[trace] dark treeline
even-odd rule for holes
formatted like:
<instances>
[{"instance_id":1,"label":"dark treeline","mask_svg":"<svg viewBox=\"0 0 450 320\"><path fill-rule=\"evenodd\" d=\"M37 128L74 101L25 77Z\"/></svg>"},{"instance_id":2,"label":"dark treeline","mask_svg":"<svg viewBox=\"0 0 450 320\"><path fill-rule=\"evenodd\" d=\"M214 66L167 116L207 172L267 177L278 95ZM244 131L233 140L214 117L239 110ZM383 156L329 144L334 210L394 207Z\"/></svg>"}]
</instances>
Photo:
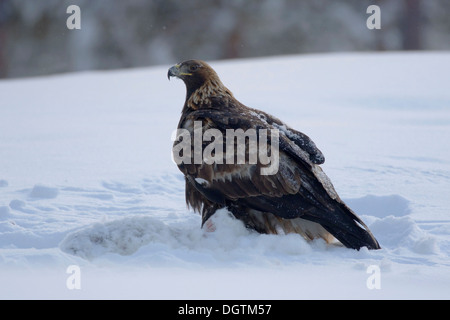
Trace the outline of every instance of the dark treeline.
<instances>
[{"instance_id":1,"label":"dark treeline","mask_svg":"<svg viewBox=\"0 0 450 320\"><path fill-rule=\"evenodd\" d=\"M450 50L450 0L349 0L345 1L325 0L137 0L0 0L0 77L21 77L83 70L123 68L173 63L184 59L193 58L212 60L303 53L351 51L407 50ZM381 30L369 30L365 24L369 16L366 12L368 5L377 4L381 10ZM69 30L65 24L70 15L65 11L69 5L76 5L80 7L81 30Z\"/></svg>"}]
</instances>

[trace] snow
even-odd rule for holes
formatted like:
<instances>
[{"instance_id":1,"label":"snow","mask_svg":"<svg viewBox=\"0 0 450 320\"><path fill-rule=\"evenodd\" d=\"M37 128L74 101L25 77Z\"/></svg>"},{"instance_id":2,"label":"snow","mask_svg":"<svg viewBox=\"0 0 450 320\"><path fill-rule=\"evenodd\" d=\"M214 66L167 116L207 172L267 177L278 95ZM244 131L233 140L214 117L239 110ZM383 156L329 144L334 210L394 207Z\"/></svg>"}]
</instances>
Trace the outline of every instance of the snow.
<instances>
[{"instance_id":1,"label":"snow","mask_svg":"<svg viewBox=\"0 0 450 320\"><path fill-rule=\"evenodd\" d=\"M323 167L340 197L361 216L381 244L381 251L352 250L318 240L309 242L297 235L260 235L247 230L224 209L213 216L214 228L200 229L201 219L185 207L184 179L171 159L172 133L176 127L185 95L183 82L166 80L168 66L118 71L89 72L0 82L0 299L89 299L93 298L186 299L450 299L450 196L450 92L448 88L450 53L423 53L343 54L294 56L211 62L223 81L244 104L270 113L312 138L327 160ZM79 266L81 289L69 289L67 283L74 266ZM379 270L380 287L370 289L372 270Z\"/></svg>"}]
</instances>

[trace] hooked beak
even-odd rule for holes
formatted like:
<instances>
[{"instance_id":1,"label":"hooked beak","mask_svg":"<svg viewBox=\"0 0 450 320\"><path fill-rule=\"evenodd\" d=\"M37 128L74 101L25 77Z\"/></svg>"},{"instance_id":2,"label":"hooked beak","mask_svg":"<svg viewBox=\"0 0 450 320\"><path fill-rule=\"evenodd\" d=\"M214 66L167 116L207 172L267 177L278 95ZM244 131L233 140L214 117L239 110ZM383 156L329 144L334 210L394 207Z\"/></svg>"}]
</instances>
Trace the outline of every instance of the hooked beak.
<instances>
[{"instance_id":1,"label":"hooked beak","mask_svg":"<svg viewBox=\"0 0 450 320\"><path fill-rule=\"evenodd\" d=\"M169 81L170 79L170 77L176 77L180 78L183 76L190 76L193 74L191 73L182 72L181 70L181 66L180 64L176 64L168 70L168 74L167 74Z\"/></svg>"},{"instance_id":2,"label":"hooked beak","mask_svg":"<svg viewBox=\"0 0 450 320\"><path fill-rule=\"evenodd\" d=\"M169 81L170 79L170 77L174 77L175 75L175 77L179 76L180 71L179 70L180 66L178 64L172 67L168 70L168 74L167 74Z\"/></svg>"}]
</instances>

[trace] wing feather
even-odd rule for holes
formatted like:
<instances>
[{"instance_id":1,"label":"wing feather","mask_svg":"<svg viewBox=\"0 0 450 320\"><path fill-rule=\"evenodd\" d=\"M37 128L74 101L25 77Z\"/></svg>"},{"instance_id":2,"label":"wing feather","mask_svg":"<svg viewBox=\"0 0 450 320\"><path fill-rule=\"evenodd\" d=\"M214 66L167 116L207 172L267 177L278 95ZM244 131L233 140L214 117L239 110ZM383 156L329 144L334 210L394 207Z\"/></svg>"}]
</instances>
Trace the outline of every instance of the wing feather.
<instances>
[{"instance_id":1,"label":"wing feather","mask_svg":"<svg viewBox=\"0 0 450 320\"><path fill-rule=\"evenodd\" d=\"M322 153L307 136L286 126L277 119L239 104L232 105L229 101L221 103L223 109L216 107L191 111L181 122L193 124L196 120L206 124L203 129L218 129L225 138L227 129L277 129L284 133L279 135L279 168L275 175L264 175L260 172L266 165L260 163L226 164L225 152L222 164L205 164L180 165L180 169L188 176L189 190L195 190L192 195L187 196L187 201L192 203L192 207L199 209L199 202L205 202L201 208L203 224L219 207L228 207L233 214L255 230L276 233L278 228L288 231L296 230L307 238L318 233L327 240L330 232L347 246L358 248L364 245L374 248L380 247L363 222L341 201L329 180L318 165L324 161ZM299 218L310 220L310 225L297 222L287 222L283 219L296 219ZM246 159L248 159L248 140L246 150ZM259 212L259 218L250 212ZM208 181L203 185L195 181ZM271 142L268 137L267 142L269 147ZM255 130L260 141L259 131ZM236 152L237 144L236 140L234 146ZM321 227L315 225L320 223Z\"/></svg>"}]
</instances>

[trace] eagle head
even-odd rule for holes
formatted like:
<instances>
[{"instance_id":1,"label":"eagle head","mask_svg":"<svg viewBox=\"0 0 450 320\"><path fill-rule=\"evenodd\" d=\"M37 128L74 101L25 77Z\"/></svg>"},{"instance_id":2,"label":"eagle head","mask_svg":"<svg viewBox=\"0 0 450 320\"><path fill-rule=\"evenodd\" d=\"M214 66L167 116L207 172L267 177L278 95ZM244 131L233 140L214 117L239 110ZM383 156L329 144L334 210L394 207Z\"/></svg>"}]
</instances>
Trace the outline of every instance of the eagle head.
<instances>
[{"instance_id":1,"label":"eagle head","mask_svg":"<svg viewBox=\"0 0 450 320\"><path fill-rule=\"evenodd\" d=\"M210 65L205 62L201 60L188 60L175 65L168 70L168 74L167 74L169 81L171 77L176 77L184 81L187 88L188 93L192 93L199 88L209 81L215 81L220 83L219 77Z\"/></svg>"}]
</instances>

